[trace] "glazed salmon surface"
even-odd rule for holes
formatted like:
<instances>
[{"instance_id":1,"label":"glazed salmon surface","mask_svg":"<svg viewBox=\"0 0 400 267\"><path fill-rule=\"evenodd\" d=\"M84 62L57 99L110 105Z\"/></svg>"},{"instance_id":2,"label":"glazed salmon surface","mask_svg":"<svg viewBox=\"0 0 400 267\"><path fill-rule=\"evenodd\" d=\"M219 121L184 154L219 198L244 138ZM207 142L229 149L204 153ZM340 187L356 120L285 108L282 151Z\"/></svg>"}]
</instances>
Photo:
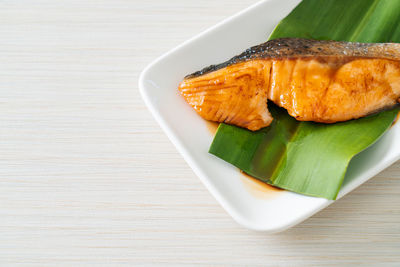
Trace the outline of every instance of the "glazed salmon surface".
<instances>
[{"instance_id":1,"label":"glazed salmon surface","mask_svg":"<svg viewBox=\"0 0 400 267\"><path fill-rule=\"evenodd\" d=\"M331 123L363 117L387 107L394 106L400 96L400 62L383 59L356 59L339 66L335 66L335 62L320 62L314 59L299 59L297 60L280 60L274 61L271 82L268 90L268 98L278 105L286 109L290 115L301 121L312 121L326 123Z\"/></svg>"},{"instance_id":2,"label":"glazed salmon surface","mask_svg":"<svg viewBox=\"0 0 400 267\"><path fill-rule=\"evenodd\" d=\"M217 71L195 78L185 80L180 84L179 89L181 93L189 104L205 119L218 122L224 122L253 130L257 130L270 124L273 119L268 110L267 105L267 91L271 66L271 62L262 60L257 60L237 64L230 66L223 70Z\"/></svg>"},{"instance_id":3,"label":"glazed salmon surface","mask_svg":"<svg viewBox=\"0 0 400 267\"><path fill-rule=\"evenodd\" d=\"M291 40L283 39L276 50L277 41L266 47L256 47L229 61L216 66L211 66L201 71L188 76L180 83L179 90L185 99L204 119L232 124L254 131L269 125L273 119L268 110L267 101L269 100L286 109L290 115L301 121L312 121L324 123L331 123L359 118L394 106L398 103L400 96L400 67L399 46L395 44L362 44L327 41L317 41L298 39ZM291 42L297 46L301 44L301 48L294 52L289 51ZM333 45L335 49L327 48L326 45ZM358 49L357 45L362 47Z\"/></svg>"}]
</instances>

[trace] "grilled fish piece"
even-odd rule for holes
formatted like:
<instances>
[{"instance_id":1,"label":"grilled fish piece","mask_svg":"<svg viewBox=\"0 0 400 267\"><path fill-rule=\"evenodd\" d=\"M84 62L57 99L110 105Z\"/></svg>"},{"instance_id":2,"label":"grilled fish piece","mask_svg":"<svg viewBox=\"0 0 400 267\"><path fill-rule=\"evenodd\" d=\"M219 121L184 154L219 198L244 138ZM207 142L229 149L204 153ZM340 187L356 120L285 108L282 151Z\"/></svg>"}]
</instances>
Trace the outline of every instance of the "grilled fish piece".
<instances>
[{"instance_id":1,"label":"grilled fish piece","mask_svg":"<svg viewBox=\"0 0 400 267\"><path fill-rule=\"evenodd\" d=\"M290 115L301 121L312 121L324 123L332 123L360 118L376 112L394 107L400 100L400 43L357 43L313 40L294 38L282 38L273 40L251 48L239 55L219 65L212 65L202 70L186 76L179 86L179 90L185 99L204 119L236 125L253 131L267 126L274 120L268 110L267 101L270 100L287 110Z\"/></svg>"}]
</instances>

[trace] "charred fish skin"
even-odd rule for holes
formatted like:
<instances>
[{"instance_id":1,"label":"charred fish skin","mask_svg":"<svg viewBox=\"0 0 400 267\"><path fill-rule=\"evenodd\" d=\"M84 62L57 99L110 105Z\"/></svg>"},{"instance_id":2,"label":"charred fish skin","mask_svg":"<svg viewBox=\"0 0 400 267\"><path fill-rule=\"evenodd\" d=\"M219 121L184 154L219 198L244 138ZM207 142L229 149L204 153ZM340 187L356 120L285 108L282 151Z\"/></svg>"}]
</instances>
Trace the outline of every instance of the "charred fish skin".
<instances>
[{"instance_id":1,"label":"charred fish skin","mask_svg":"<svg viewBox=\"0 0 400 267\"><path fill-rule=\"evenodd\" d=\"M350 42L326 40L317 40L297 38L278 38L247 49L242 53L222 63L206 67L201 70L185 76L185 80L203 75L238 63L256 59L290 59L302 57L318 57L321 61L325 57L341 57L350 59L354 57L375 58L389 59L396 60L400 60L400 44L396 43L366 43Z\"/></svg>"},{"instance_id":2,"label":"charred fish skin","mask_svg":"<svg viewBox=\"0 0 400 267\"><path fill-rule=\"evenodd\" d=\"M301 121L312 121L324 123L332 123L360 118L397 105L400 97L400 44L392 43L354 43L334 41L324 41L294 38L282 38L269 41L260 45L249 48L241 54L223 63L210 66L185 77L179 86L179 90L185 99L204 119L232 124L254 131L269 125L273 119L268 111L267 102L269 100L286 109L290 115Z\"/></svg>"}]
</instances>

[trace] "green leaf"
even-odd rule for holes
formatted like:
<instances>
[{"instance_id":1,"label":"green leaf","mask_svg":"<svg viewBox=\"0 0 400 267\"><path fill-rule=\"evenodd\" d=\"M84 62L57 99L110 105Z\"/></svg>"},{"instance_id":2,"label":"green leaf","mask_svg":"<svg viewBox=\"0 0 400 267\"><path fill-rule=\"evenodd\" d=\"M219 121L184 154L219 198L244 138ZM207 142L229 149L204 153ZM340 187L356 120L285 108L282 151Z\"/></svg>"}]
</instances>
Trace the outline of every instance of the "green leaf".
<instances>
[{"instance_id":1,"label":"green leaf","mask_svg":"<svg viewBox=\"0 0 400 267\"><path fill-rule=\"evenodd\" d=\"M308 122L300 122L289 116L286 111L270 104L272 115L276 118L270 126L255 132L224 124L220 125L212 144L209 152L234 165L249 174L265 182L299 193L331 199L336 199L344 178L349 163L352 158L378 140L391 125L398 112L398 108L361 119L331 125ZM400 1L388 0L324 0L303 0L286 18L282 20L271 35L270 39L285 37L298 37L316 39L326 39L365 42L400 42L400 17L397 12L400 8Z\"/></svg>"}]
</instances>

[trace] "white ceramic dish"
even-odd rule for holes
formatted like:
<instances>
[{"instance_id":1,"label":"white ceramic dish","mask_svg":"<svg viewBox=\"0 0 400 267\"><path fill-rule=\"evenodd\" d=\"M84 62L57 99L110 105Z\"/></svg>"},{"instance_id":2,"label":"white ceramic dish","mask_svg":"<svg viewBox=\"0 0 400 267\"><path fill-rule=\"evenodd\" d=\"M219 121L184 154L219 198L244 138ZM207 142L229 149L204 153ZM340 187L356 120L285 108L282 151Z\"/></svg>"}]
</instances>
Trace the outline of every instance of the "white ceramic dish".
<instances>
[{"instance_id":1,"label":"white ceramic dish","mask_svg":"<svg viewBox=\"0 0 400 267\"><path fill-rule=\"evenodd\" d=\"M207 153L214 135L209 131L209 123L202 119L181 97L177 89L178 84L186 74L191 73L211 64L222 62L241 52L251 46L264 42L277 23L284 18L301 0L267 0L258 3L231 17L191 39L161 57L148 66L142 73L139 82L140 91L148 107L162 128L194 171L212 194L238 223L250 229L272 232L282 231L304 220L334 202L325 199L304 196L286 191L276 192L260 192L256 185L248 184L250 180L243 177L237 168ZM343 186L338 198L342 197L396 161L400 158L400 123L394 126L374 145L356 157L351 163Z\"/></svg>"}]
</instances>

